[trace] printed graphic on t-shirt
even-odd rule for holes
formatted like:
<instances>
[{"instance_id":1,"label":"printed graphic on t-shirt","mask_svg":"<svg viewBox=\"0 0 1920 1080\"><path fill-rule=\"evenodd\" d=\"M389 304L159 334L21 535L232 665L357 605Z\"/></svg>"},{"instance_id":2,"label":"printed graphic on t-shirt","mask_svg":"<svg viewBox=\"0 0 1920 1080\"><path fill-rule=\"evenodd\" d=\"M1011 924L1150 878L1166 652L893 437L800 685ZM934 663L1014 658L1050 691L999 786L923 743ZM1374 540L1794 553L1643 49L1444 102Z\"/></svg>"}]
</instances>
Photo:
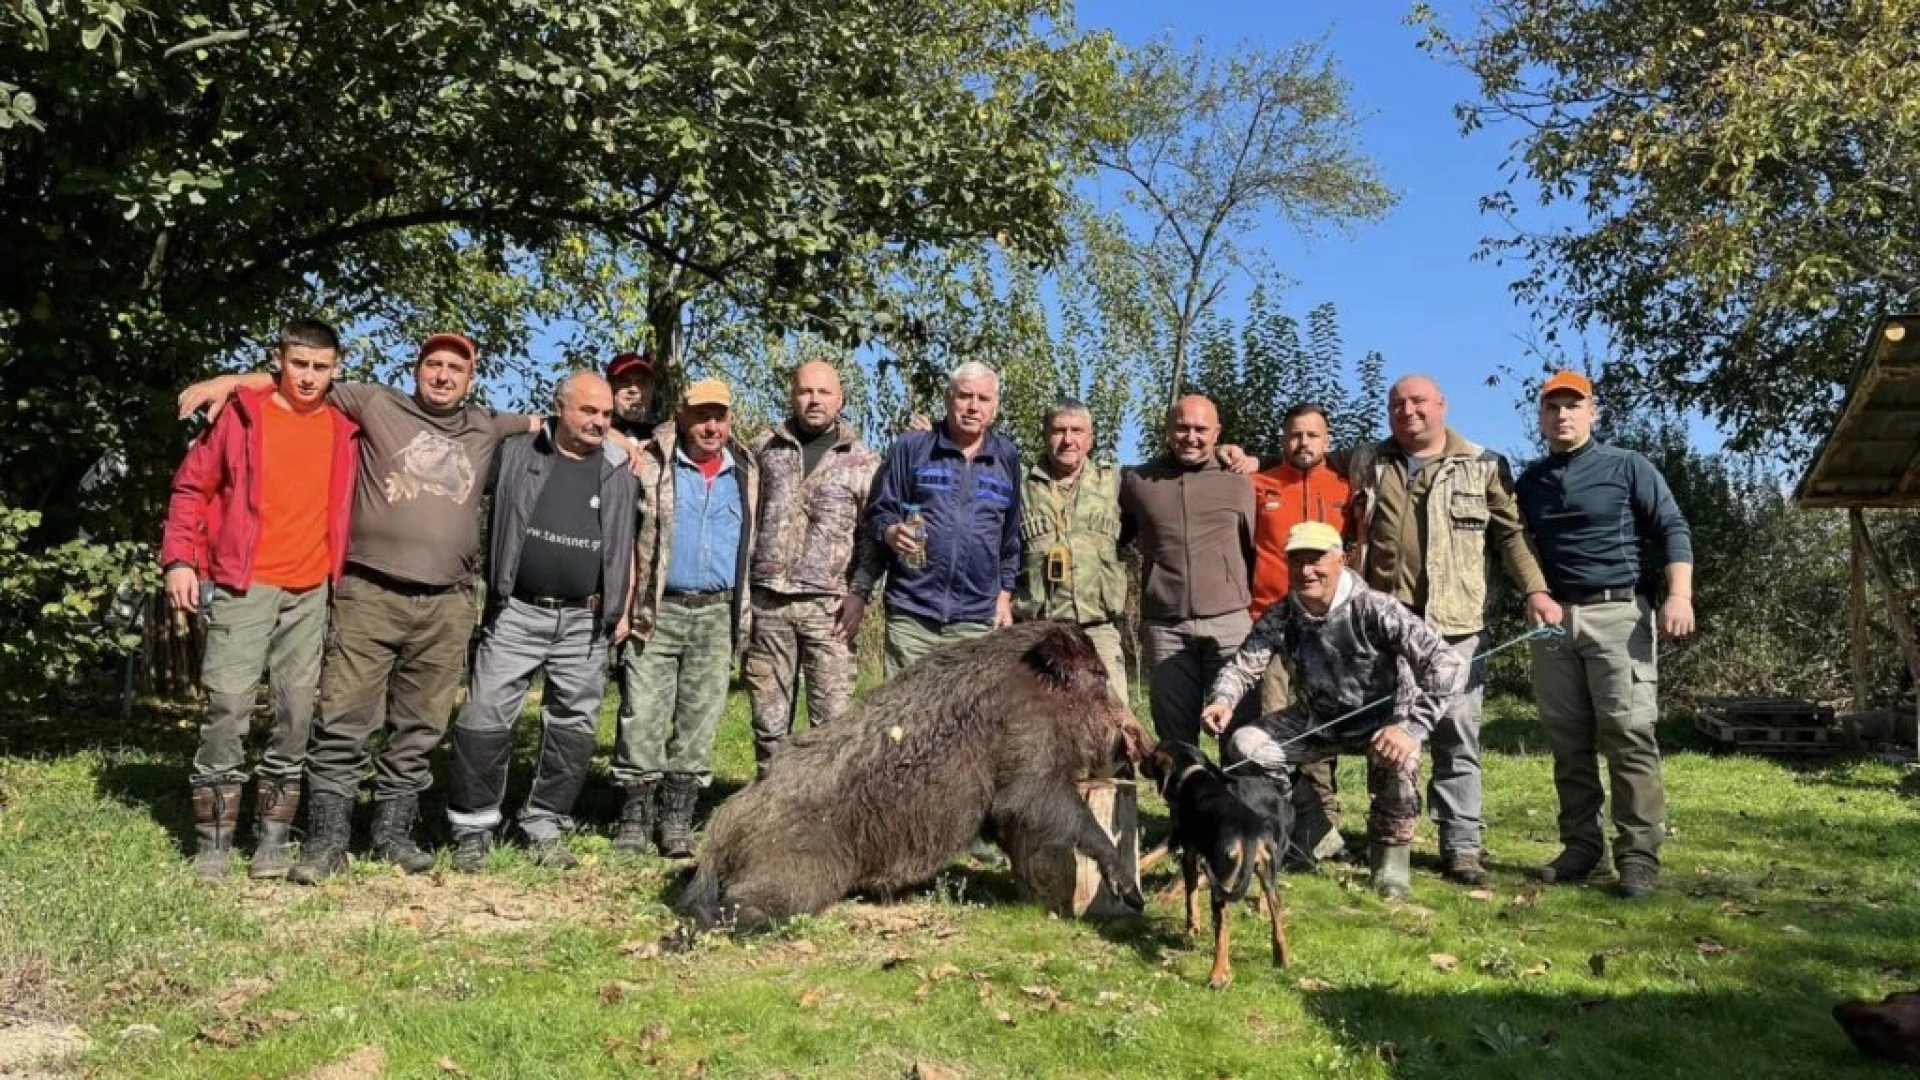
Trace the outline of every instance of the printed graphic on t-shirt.
<instances>
[{"instance_id":1,"label":"printed graphic on t-shirt","mask_svg":"<svg viewBox=\"0 0 1920 1080\"><path fill-rule=\"evenodd\" d=\"M474 466L458 443L431 430L422 430L416 434L409 444L394 455L395 469L386 476L385 488L388 501L394 503L413 500L424 494L438 495L457 505L464 505L475 484L476 476Z\"/></svg>"}]
</instances>

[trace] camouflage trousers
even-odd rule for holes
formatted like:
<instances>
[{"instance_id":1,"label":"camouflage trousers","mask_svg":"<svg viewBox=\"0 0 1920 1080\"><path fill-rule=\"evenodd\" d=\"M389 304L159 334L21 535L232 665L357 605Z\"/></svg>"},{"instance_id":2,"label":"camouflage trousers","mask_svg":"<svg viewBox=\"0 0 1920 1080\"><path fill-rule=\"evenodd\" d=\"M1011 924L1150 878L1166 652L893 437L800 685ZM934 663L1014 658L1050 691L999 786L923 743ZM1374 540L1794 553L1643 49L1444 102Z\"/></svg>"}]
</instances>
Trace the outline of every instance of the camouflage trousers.
<instances>
[{"instance_id":1,"label":"camouflage trousers","mask_svg":"<svg viewBox=\"0 0 1920 1080\"><path fill-rule=\"evenodd\" d=\"M1291 767L1329 762L1344 753L1366 755L1369 804L1367 835L1370 842L1395 846L1411 844L1421 811L1418 755L1402 769L1384 765L1368 752L1375 728L1356 732L1329 730L1300 737L1317 723L1304 712L1283 711L1231 726L1221 741L1223 762L1230 765L1251 759L1247 768L1256 768L1282 782Z\"/></svg>"},{"instance_id":2,"label":"camouflage trousers","mask_svg":"<svg viewBox=\"0 0 1920 1080\"><path fill-rule=\"evenodd\" d=\"M850 708L855 678L855 660L847 643L836 638L835 626L840 597L812 595L789 596L755 592L750 638L743 664L743 675L750 697L757 763L765 763L793 729L799 679L804 676L808 722L813 726L829 724Z\"/></svg>"},{"instance_id":3,"label":"camouflage trousers","mask_svg":"<svg viewBox=\"0 0 1920 1080\"><path fill-rule=\"evenodd\" d=\"M629 649L627 680L630 690L618 718L612 774L617 785L657 779L664 774L692 774L705 786L712 780L711 757L717 728L725 712L732 658L732 610L727 602L685 607L669 597L661 601L643 649Z\"/></svg>"}]
</instances>

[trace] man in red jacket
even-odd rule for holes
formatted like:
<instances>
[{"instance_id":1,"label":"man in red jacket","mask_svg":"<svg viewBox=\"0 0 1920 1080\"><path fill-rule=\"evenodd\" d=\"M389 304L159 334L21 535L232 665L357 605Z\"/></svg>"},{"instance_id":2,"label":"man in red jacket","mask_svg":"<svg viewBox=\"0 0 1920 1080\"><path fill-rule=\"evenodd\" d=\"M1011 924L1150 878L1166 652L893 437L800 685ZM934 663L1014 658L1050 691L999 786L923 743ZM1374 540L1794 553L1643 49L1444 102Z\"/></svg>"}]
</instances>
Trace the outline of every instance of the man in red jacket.
<instances>
[{"instance_id":1,"label":"man in red jacket","mask_svg":"<svg viewBox=\"0 0 1920 1080\"><path fill-rule=\"evenodd\" d=\"M254 878L286 876L291 864L287 841L297 810L328 615L329 585L342 573L357 458L354 423L326 402L341 353L337 333L323 322L298 318L284 326L276 348L277 374L272 388L243 390L189 450L174 479L161 556L169 598L177 609L206 611L207 637L202 673L208 704L190 780L197 842L195 871L204 880L227 873L245 777L245 749L259 673L268 670L273 716L272 732L256 776L257 846L249 871Z\"/></svg>"},{"instance_id":2,"label":"man in red jacket","mask_svg":"<svg viewBox=\"0 0 1920 1080\"><path fill-rule=\"evenodd\" d=\"M1284 457L1276 464L1253 475L1256 510L1251 616L1257 621L1267 608L1284 601L1290 588L1286 544L1293 527L1306 522L1325 522L1345 537L1349 483L1327 458L1330 440L1329 418L1323 406L1315 403L1295 404L1283 417ZM1294 868L1309 868L1319 859L1336 857L1344 846L1338 827L1341 813L1337 785L1337 757L1297 767L1291 781L1295 815L1288 860ZM1292 704L1287 663L1270 664L1259 686L1261 715L1275 714Z\"/></svg>"}]
</instances>

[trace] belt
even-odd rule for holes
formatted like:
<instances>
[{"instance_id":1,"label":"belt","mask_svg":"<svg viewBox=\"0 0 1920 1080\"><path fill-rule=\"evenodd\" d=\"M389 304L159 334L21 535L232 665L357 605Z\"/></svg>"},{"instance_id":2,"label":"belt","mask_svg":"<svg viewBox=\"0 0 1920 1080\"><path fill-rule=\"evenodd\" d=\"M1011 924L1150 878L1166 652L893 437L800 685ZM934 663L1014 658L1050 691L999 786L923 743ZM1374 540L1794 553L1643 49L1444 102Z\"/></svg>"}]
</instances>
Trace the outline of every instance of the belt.
<instances>
[{"instance_id":1,"label":"belt","mask_svg":"<svg viewBox=\"0 0 1920 1080\"><path fill-rule=\"evenodd\" d=\"M719 604L730 603L733 597L733 589L710 591L666 591L663 595L663 602L670 603L683 608L699 608Z\"/></svg>"},{"instance_id":2,"label":"belt","mask_svg":"<svg viewBox=\"0 0 1920 1080\"><path fill-rule=\"evenodd\" d=\"M514 600L547 610L584 610L597 614L601 606L601 597L597 594L582 598L572 599L525 594L516 592L513 597Z\"/></svg>"},{"instance_id":3,"label":"belt","mask_svg":"<svg viewBox=\"0 0 1920 1080\"><path fill-rule=\"evenodd\" d=\"M431 585L403 580L358 564L349 564L345 568L345 574L373 584L387 591L406 596L431 596L448 594L465 588L467 583L463 581L437 585Z\"/></svg>"},{"instance_id":4,"label":"belt","mask_svg":"<svg viewBox=\"0 0 1920 1080\"><path fill-rule=\"evenodd\" d=\"M1555 599L1565 605L1583 605L1634 601L1640 594L1636 588L1630 586L1586 591L1569 590L1555 594Z\"/></svg>"}]
</instances>

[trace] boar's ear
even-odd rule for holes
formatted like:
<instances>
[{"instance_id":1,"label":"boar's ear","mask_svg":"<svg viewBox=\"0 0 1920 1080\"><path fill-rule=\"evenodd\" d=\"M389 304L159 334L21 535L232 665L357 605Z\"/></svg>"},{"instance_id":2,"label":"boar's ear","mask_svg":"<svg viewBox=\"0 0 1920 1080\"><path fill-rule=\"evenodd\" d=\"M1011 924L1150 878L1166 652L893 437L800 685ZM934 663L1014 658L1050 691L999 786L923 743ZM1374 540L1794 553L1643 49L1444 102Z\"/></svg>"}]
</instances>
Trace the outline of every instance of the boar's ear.
<instances>
[{"instance_id":1,"label":"boar's ear","mask_svg":"<svg viewBox=\"0 0 1920 1080\"><path fill-rule=\"evenodd\" d=\"M1106 693L1104 667L1090 640L1079 627L1064 623L1053 623L1039 640L1023 654L1022 661L1054 689L1064 693Z\"/></svg>"}]
</instances>

